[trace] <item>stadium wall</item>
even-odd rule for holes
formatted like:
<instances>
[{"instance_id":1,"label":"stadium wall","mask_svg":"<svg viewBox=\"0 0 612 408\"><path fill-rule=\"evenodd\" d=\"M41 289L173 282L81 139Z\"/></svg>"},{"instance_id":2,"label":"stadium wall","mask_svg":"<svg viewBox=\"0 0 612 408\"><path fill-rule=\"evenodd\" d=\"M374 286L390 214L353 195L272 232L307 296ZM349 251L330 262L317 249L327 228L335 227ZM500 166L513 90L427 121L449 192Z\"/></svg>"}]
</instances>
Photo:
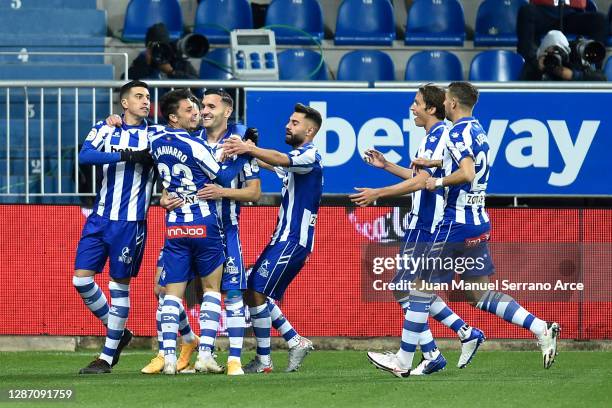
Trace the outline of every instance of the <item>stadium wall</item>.
<instances>
[{"instance_id":1,"label":"stadium wall","mask_svg":"<svg viewBox=\"0 0 612 408\"><path fill-rule=\"evenodd\" d=\"M511 292L528 310L542 318L561 322L565 339L612 339L612 332L608 323L612 317L609 272L612 261L612 210L503 208L489 210L492 221L492 252L496 265L496 279L517 282L560 280L584 285L584 289L525 293ZM281 305L288 318L305 336L343 336L348 337L399 336L401 327L402 315L390 292L373 292L372 258L397 254L397 242L404 228L405 210L391 207L360 208L324 207L320 211L314 252L303 270L290 287ZM0 335L103 335L103 328L83 305L71 282L74 254L86 213L79 206L0 205L0 215L3 220L3 242L1 246L0 297L4 301L0 311ZM137 336L155 336L155 311L157 303L153 293L153 277L158 251L163 242L163 209L154 206L149 213L149 234L142 268L131 289L131 309L129 325ZM252 264L267 242L275 224L277 207L243 207L241 233L246 265ZM442 294L454 309L472 325L485 329L489 338L532 338L527 331L508 324L493 316L470 307L458 293L450 291ZM455 334L434 321L432 328L435 337L451 337ZM108 277L104 272L96 280L106 292Z\"/></svg>"}]
</instances>

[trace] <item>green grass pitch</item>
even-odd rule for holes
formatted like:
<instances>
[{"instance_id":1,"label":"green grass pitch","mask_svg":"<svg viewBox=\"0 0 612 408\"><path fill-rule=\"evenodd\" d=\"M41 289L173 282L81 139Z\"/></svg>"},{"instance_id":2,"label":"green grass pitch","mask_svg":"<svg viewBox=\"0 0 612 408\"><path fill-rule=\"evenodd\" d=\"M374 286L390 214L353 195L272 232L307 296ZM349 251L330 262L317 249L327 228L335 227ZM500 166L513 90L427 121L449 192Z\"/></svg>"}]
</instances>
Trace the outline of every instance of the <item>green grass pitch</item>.
<instances>
[{"instance_id":1,"label":"green grass pitch","mask_svg":"<svg viewBox=\"0 0 612 408\"><path fill-rule=\"evenodd\" d=\"M535 352L480 351L468 369L456 369L457 352L444 353L449 363L446 370L427 377L396 378L387 373L377 370L367 361L365 352L349 351L314 351L306 360L299 373L284 373L287 355L282 351L273 353L274 373L232 377L209 374L143 375L138 372L154 354L149 351L126 350L112 374L80 376L75 373L95 356L94 352L61 353L45 352L0 353L0 388L4 394L0 406L29 407L37 406L135 407L281 407L285 408L306 407L459 407L585 407L610 406L610 386L612 382L612 353L583 351L561 352L552 368L545 371L541 366L541 355ZM71 388L75 390L74 402L6 401L6 389L60 389ZM244 352L243 361L247 362L254 353ZM218 360L224 363L226 355L221 353Z\"/></svg>"}]
</instances>

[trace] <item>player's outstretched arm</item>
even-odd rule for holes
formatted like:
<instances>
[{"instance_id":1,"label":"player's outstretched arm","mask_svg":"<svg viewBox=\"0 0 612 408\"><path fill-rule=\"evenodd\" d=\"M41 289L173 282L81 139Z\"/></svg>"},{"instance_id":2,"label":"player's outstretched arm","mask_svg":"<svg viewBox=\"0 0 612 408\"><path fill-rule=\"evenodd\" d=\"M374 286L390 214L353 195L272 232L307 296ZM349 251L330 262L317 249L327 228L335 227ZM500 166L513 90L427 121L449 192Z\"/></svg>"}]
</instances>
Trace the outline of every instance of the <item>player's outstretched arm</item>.
<instances>
[{"instance_id":1,"label":"player's outstretched arm","mask_svg":"<svg viewBox=\"0 0 612 408\"><path fill-rule=\"evenodd\" d=\"M224 152L227 156L246 154L256 158L272 166L281 166L286 167L290 166L290 158L285 154L275 150L259 148L252 143L245 142L238 137L232 136L226 140L223 145Z\"/></svg>"},{"instance_id":2,"label":"player's outstretched arm","mask_svg":"<svg viewBox=\"0 0 612 408\"><path fill-rule=\"evenodd\" d=\"M475 167L473 158L470 156L466 156L459 162L459 168L448 176L441 178L429 178L426 182L426 187L429 191L433 191L437 189L446 186L470 183L475 179Z\"/></svg>"},{"instance_id":3,"label":"player's outstretched arm","mask_svg":"<svg viewBox=\"0 0 612 408\"><path fill-rule=\"evenodd\" d=\"M400 196L420 190L425 188L426 182L430 175L425 171L420 171L417 175L412 178L390 186L379 188L354 188L359 192L348 196L352 202L362 207L370 205L380 198L393 197Z\"/></svg>"},{"instance_id":4,"label":"player's outstretched arm","mask_svg":"<svg viewBox=\"0 0 612 408\"><path fill-rule=\"evenodd\" d=\"M378 168L383 169L401 178L406 179L413 177L413 173L412 169L408 169L391 162L387 161L382 153L374 149L369 149L365 151L364 157L364 161L374 167Z\"/></svg>"},{"instance_id":5,"label":"player's outstretched arm","mask_svg":"<svg viewBox=\"0 0 612 408\"><path fill-rule=\"evenodd\" d=\"M196 195L200 199L210 199L214 200L224 198L242 202L257 202L261 196L261 183L259 179L247 180L245 187L237 189L235 188L225 188L216 184L206 184L203 189L198 190Z\"/></svg>"}]
</instances>

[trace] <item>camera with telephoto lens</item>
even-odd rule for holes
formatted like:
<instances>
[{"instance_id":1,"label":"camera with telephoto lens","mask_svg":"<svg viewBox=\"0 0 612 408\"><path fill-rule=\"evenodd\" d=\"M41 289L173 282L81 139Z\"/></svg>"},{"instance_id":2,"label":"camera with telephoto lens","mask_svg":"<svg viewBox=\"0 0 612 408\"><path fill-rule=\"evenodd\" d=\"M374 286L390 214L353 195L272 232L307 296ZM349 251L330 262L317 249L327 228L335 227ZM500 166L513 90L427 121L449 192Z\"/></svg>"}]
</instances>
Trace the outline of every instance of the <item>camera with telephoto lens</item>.
<instances>
[{"instance_id":1,"label":"camera with telephoto lens","mask_svg":"<svg viewBox=\"0 0 612 408\"><path fill-rule=\"evenodd\" d=\"M580 37L570 43L571 51L571 58L572 62L581 67L586 68L590 67L592 65L600 66L605 57L606 51L605 45L599 41L591 40Z\"/></svg>"},{"instance_id":2,"label":"camera with telephoto lens","mask_svg":"<svg viewBox=\"0 0 612 408\"><path fill-rule=\"evenodd\" d=\"M159 66L168 63L172 65L179 59L196 58L201 58L209 51L209 42L205 36L193 33L184 36L174 43L170 43L158 41L152 42L148 45L151 50L152 65Z\"/></svg>"}]
</instances>

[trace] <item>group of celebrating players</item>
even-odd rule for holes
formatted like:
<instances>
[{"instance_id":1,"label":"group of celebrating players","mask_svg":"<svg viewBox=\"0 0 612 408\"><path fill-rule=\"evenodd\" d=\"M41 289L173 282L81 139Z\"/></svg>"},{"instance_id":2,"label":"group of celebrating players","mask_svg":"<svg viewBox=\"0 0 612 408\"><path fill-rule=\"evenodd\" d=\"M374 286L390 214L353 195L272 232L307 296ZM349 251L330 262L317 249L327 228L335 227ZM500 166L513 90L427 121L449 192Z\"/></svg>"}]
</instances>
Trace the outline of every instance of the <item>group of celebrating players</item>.
<instances>
[{"instance_id":1,"label":"group of celebrating players","mask_svg":"<svg viewBox=\"0 0 612 408\"><path fill-rule=\"evenodd\" d=\"M129 282L138 274L146 238L146 216L155 177L162 179L163 191L160 203L166 210L166 238L159 257L155 291L159 299L157 318L159 353L141 372L172 374L191 371L234 374L271 372L270 333L272 325L281 332L289 347L288 372L297 370L314 345L295 331L276 304L311 254L323 182L321 158L312 141L323 123L319 111L297 103L286 126L285 142L294 149L287 153L257 147L258 130L227 122L234 108L231 96L223 90L207 90L201 102L187 90L174 90L161 97L160 107L166 126L148 124L150 101L147 83L132 81L123 86L119 95L124 114L96 124L87 137L79 156L80 163L101 165L101 185L92 214L87 219L77 250L73 283L88 309L108 328L105 344L100 356L79 372L83 374L108 373L118 361L121 351L133 337L126 324L130 306ZM486 134L471 113L478 99L478 90L468 82L452 82L446 90L430 83L419 88L411 107L416 125L425 128L426 134L409 169L387 161L379 151L368 150L364 158L368 164L386 170L405 180L384 188L361 188L349 198L359 206L368 206L380 198L412 194L412 207L401 255L411 257L448 258L478 258L485 261L461 274L461 279L474 284L485 283L494 271L488 247L490 224L485 208L485 194L489 173L489 147ZM462 342L458 368L466 368L485 339L484 332L467 324L423 283L451 282L456 271L421 268L417 270L399 269L393 282L409 281L414 289L393 292L404 312L401 346L397 353L368 352L368 358L375 366L399 377L433 374L448 364L436 346L428 324L429 315L455 331ZM242 255L239 233L240 202L256 202L260 196L259 168L274 171L283 182L282 197L275 231L247 278ZM559 324L538 319L509 296L497 291L472 289L466 293L472 305L531 331L539 340L545 369L555 361ZM182 301L187 284L190 280L200 280L203 292L199 319L200 337L191 330ZM221 313L222 293L227 317L229 352L226 370L218 364L213 353ZM245 303L248 307L257 344L256 357L243 367L240 359L246 322ZM93 278L102 268L109 259L111 307ZM420 363L412 367L417 345L424 355ZM179 358L176 350L178 332L183 338ZM195 365L189 365L192 354L197 350ZM450 129L443 120L452 122Z\"/></svg>"},{"instance_id":2,"label":"group of celebrating players","mask_svg":"<svg viewBox=\"0 0 612 408\"><path fill-rule=\"evenodd\" d=\"M227 375L272 371L273 366L270 356L270 330L273 324L287 341L289 348L288 371L295 371L313 348L312 343L295 332L273 300L281 298L288 285L301 269L312 250L314 231L322 189L321 159L312 142L322 122L321 115L312 108L297 103L286 127L285 142L294 148L287 154L257 147L257 129L227 123L233 111L233 100L225 90L207 90L201 102L185 89L168 92L160 99L160 109L166 126L147 124L150 107L150 98L147 83L132 81L123 86L119 96L124 112L122 117L112 116L94 126L83 145L79 157L80 163L101 165L101 185L92 213L86 221L77 250L73 283L85 304L107 328L105 344L99 357L80 370L81 374L108 373L118 361L121 351L131 340L133 334L125 327L130 307L129 282L139 271L146 237L146 216L155 176L159 177L164 187L160 204L166 209L166 239L159 256L156 290L159 300L157 319L159 353L141 372L173 374L183 371L221 373L226 370L216 362L213 350L221 313L221 300L223 291L230 342ZM257 201L260 193L259 167L274 171L283 182L282 200L276 228L269 244L264 250L247 279L243 261L238 227L241 202ZM200 313L200 337L191 330L182 301L187 284L190 280L200 280L203 292ZM246 322L244 302L248 305L252 324L257 338L257 356L243 368L240 358ZM111 306L94 280L95 274L100 272L109 259ZM177 359L177 335L182 334L181 354ZM188 364L196 349L198 353L194 366Z\"/></svg>"}]
</instances>

